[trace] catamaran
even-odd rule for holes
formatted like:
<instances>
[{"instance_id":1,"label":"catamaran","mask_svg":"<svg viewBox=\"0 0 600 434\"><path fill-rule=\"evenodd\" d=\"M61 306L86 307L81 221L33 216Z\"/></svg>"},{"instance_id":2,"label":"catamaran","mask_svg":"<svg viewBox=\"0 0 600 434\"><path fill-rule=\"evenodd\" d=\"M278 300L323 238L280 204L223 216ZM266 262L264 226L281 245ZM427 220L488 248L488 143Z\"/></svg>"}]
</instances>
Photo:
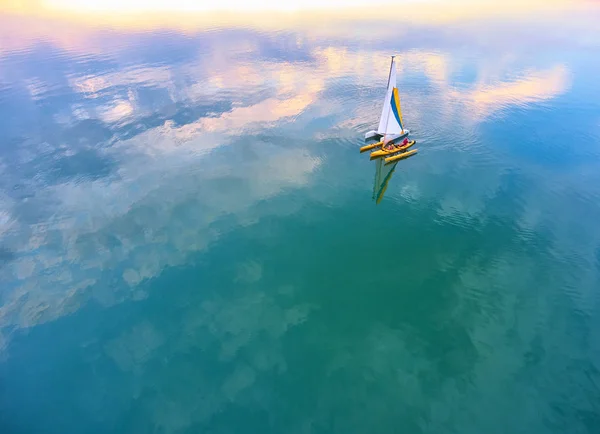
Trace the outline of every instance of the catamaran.
<instances>
[{"instance_id":1,"label":"catamaran","mask_svg":"<svg viewBox=\"0 0 600 434\"><path fill-rule=\"evenodd\" d=\"M394 143L403 140L408 137L410 131L404 127L398 90L397 86L395 56L392 56L389 74L386 94L379 123L377 130L371 130L365 134L365 140L379 140L378 142L361 147L360 153L380 147L381 147L380 155L371 156L375 158L403 151L404 149L397 148L388 150L384 152L384 147L390 142ZM414 142L403 143L404 146L410 143L406 148L410 147Z\"/></svg>"}]
</instances>

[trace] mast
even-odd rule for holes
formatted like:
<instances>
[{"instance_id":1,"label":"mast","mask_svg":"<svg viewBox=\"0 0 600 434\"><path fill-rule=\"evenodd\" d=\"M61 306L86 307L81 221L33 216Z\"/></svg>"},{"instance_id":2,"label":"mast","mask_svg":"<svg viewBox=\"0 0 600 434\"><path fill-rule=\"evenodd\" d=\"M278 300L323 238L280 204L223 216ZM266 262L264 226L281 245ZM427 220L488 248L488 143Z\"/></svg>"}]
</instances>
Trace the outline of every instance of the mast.
<instances>
[{"instance_id":1,"label":"mast","mask_svg":"<svg viewBox=\"0 0 600 434\"><path fill-rule=\"evenodd\" d=\"M389 89L390 82L392 69L394 61L395 56L393 54L391 57L391 61L388 79L388 82L386 92L386 96ZM383 141L383 142L385 146L385 140L387 133L387 129L389 121L389 113L388 113L386 121L386 125L384 134Z\"/></svg>"},{"instance_id":2,"label":"mast","mask_svg":"<svg viewBox=\"0 0 600 434\"><path fill-rule=\"evenodd\" d=\"M387 86L388 89L389 87L391 77L391 73L394 60L395 56L393 54L391 57L391 62L389 72ZM386 90L387 92L387 89Z\"/></svg>"}]
</instances>

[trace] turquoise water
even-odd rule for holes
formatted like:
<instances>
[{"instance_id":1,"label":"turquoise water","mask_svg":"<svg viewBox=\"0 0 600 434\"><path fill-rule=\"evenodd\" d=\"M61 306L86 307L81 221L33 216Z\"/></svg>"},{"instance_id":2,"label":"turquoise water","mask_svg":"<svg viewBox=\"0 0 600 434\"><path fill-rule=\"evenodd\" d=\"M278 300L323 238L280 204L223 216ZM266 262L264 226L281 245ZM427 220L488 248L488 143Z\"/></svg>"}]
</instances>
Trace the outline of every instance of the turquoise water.
<instances>
[{"instance_id":1,"label":"turquoise water","mask_svg":"<svg viewBox=\"0 0 600 434\"><path fill-rule=\"evenodd\" d=\"M440 23L341 22L258 28L224 24L195 29L108 27L5 15L0 22L0 433L600 433L600 134L600 12L592 10L566 15L544 14ZM391 53L398 54L398 83L406 123L420 153L396 166L380 203L374 201L375 164L359 151L365 132L378 124Z\"/></svg>"}]
</instances>

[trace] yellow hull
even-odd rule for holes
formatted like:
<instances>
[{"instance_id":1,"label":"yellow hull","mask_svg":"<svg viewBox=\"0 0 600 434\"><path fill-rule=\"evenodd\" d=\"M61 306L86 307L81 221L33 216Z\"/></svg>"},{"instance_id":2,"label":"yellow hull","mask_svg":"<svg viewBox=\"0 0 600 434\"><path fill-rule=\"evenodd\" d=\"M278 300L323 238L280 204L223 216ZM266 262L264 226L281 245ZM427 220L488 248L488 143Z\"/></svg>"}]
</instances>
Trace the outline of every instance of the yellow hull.
<instances>
[{"instance_id":1,"label":"yellow hull","mask_svg":"<svg viewBox=\"0 0 600 434\"><path fill-rule=\"evenodd\" d=\"M367 152L365 151L371 150L375 148L383 145L383 141L382 141L368 145L366 145L360 148L360 153Z\"/></svg>"},{"instance_id":2,"label":"yellow hull","mask_svg":"<svg viewBox=\"0 0 600 434\"><path fill-rule=\"evenodd\" d=\"M411 141L405 145L398 147L394 147L394 149L390 150L380 149L382 150L375 151L370 154L370 160L371 160L404 151L412 146L417 142L413 140L414 141Z\"/></svg>"},{"instance_id":3,"label":"yellow hull","mask_svg":"<svg viewBox=\"0 0 600 434\"><path fill-rule=\"evenodd\" d=\"M409 157L417 153L418 149L415 149L408 152L401 153L401 154L386 158L385 159L385 165L391 164L399 160L401 160Z\"/></svg>"}]
</instances>

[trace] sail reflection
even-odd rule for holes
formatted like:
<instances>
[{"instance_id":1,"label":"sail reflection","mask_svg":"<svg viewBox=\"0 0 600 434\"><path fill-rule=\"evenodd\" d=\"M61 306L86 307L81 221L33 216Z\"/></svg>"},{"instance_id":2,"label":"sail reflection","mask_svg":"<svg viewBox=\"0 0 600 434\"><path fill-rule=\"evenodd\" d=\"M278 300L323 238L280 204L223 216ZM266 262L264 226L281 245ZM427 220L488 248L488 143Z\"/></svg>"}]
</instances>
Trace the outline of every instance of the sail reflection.
<instances>
[{"instance_id":1,"label":"sail reflection","mask_svg":"<svg viewBox=\"0 0 600 434\"><path fill-rule=\"evenodd\" d=\"M398 162L390 165L385 165L383 159L377 159L375 162L375 174L373 190L373 200L378 204L380 203L384 196L390 181L395 171Z\"/></svg>"}]
</instances>

